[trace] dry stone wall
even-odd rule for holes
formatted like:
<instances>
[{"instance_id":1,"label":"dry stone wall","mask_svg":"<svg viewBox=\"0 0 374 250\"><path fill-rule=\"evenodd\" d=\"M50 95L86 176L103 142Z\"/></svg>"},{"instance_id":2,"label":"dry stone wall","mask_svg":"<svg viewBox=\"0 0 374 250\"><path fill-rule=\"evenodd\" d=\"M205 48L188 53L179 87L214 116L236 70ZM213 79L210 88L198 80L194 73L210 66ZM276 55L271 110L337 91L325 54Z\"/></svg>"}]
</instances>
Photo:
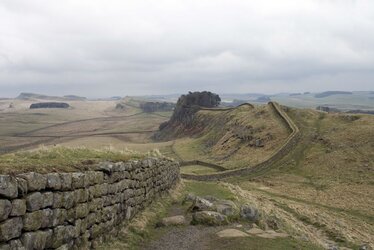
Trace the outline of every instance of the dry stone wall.
<instances>
[{"instance_id":1,"label":"dry stone wall","mask_svg":"<svg viewBox=\"0 0 374 250\"><path fill-rule=\"evenodd\" d=\"M166 159L149 158L144 160L113 163L100 163L89 171L70 173L56 173L42 174L30 172L15 176L7 175L0 175L0 250L7 249L87 249L94 248L108 237L116 235L120 227L127 223L140 210L152 202L154 198L165 193L179 181L179 163Z\"/></svg>"}]
</instances>

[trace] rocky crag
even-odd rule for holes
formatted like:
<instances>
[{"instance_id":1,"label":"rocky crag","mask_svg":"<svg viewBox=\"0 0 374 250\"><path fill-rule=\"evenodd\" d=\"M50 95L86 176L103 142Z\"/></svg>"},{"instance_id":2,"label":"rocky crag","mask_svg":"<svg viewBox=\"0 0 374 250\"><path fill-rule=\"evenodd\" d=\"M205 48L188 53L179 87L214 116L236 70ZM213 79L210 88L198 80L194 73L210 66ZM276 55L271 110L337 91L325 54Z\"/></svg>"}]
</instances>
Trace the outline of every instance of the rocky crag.
<instances>
[{"instance_id":1,"label":"rocky crag","mask_svg":"<svg viewBox=\"0 0 374 250\"><path fill-rule=\"evenodd\" d=\"M190 129L193 123L194 115L202 108L213 108L218 106L221 102L221 98L216 94L206 91L201 92L190 92L186 95L183 95L179 98L174 110L174 112L170 120L160 125L160 131L154 135L156 139L164 139L174 135L182 130L186 130Z\"/></svg>"}]
</instances>

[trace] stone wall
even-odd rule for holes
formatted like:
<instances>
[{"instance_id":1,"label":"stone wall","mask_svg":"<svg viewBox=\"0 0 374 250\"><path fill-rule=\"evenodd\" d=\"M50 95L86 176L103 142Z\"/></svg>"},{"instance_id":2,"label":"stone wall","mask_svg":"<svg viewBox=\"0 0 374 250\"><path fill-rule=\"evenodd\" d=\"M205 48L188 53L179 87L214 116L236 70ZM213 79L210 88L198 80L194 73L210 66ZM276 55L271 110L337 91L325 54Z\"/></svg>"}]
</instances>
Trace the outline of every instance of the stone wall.
<instances>
[{"instance_id":1,"label":"stone wall","mask_svg":"<svg viewBox=\"0 0 374 250\"><path fill-rule=\"evenodd\" d=\"M149 158L144 160L113 163L106 163L98 164L88 171L72 173L56 173L42 174L30 172L15 176L7 175L0 175L0 249L89 249L95 247L108 237L116 235L120 227L127 223L137 212L152 202L154 198L167 192L179 179L179 163L166 159Z\"/></svg>"}]
</instances>

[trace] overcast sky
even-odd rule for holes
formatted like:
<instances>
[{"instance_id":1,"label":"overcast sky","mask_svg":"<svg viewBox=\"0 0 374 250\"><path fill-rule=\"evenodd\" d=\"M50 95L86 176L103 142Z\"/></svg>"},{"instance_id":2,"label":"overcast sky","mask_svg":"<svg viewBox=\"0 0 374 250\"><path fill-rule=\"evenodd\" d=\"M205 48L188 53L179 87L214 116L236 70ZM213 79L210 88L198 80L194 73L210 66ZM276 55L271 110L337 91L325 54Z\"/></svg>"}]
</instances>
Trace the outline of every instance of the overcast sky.
<instances>
[{"instance_id":1,"label":"overcast sky","mask_svg":"<svg viewBox=\"0 0 374 250\"><path fill-rule=\"evenodd\" d=\"M156 0L0 0L0 96L14 96L21 92L34 92L59 95L66 94L76 94L92 97L120 95L181 93L191 90L209 90L220 93L235 93L258 92L268 93L335 90L374 90L374 0L189 0L171 1Z\"/></svg>"}]
</instances>

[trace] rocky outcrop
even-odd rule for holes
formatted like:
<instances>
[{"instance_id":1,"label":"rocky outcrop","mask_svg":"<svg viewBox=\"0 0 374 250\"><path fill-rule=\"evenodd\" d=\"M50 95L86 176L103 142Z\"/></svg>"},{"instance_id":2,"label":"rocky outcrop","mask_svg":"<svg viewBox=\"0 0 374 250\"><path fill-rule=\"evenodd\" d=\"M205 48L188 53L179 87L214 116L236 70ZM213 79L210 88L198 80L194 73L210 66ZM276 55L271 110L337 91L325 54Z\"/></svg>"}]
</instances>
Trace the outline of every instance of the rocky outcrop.
<instances>
[{"instance_id":1,"label":"rocky outcrop","mask_svg":"<svg viewBox=\"0 0 374 250\"><path fill-rule=\"evenodd\" d=\"M34 109L47 108L69 108L70 106L70 105L66 103L56 102L44 102L42 103L35 103L30 105L30 109Z\"/></svg>"},{"instance_id":2,"label":"rocky outcrop","mask_svg":"<svg viewBox=\"0 0 374 250\"><path fill-rule=\"evenodd\" d=\"M179 164L173 161L165 159L148 158L144 160L113 163L104 163L96 165L89 171L73 173L52 173L46 174L26 173L15 176L0 175L0 249L53 249L57 248L66 249L91 249L108 237L115 236L119 229L119 225L128 223L138 211L151 203L154 198L167 192L179 179Z\"/></svg>"},{"instance_id":3,"label":"rocky outcrop","mask_svg":"<svg viewBox=\"0 0 374 250\"><path fill-rule=\"evenodd\" d=\"M186 130L193 128L193 119L196 112L203 108L212 108L216 107L220 104L221 100L219 95L206 91L201 92L190 92L186 95L183 95L179 98L174 110L173 114L169 121L161 124L159 129L161 130L153 136L157 139L163 139L174 136L178 134L180 135Z\"/></svg>"}]
</instances>

